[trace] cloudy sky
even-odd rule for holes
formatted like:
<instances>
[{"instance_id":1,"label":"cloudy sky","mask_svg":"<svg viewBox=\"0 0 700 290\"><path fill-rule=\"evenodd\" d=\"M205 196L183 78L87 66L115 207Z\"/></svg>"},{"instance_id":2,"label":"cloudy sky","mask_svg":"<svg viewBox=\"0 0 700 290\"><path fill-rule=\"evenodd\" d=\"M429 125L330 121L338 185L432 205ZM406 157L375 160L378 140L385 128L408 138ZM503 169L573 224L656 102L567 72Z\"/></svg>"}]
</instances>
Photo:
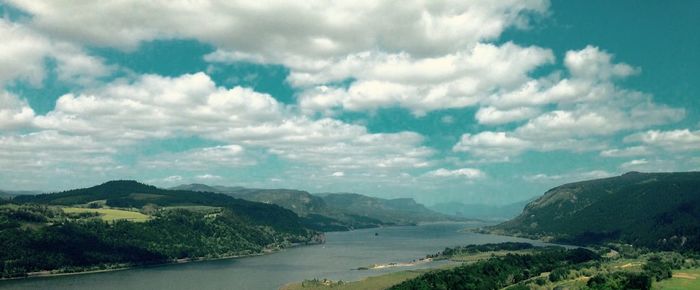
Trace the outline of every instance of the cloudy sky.
<instances>
[{"instance_id":1,"label":"cloudy sky","mask_svg":"<svg viewBox=\"0 0 700 290\"><path fill-rule=\"evenodd\" d=\"M313 192L358 192L383 197L413 197L422 202L506 203L530 198L555 185L572 181L609 176L631 171L686 171L700 168L700 1L548 1L544 0L460 1L44 1L0 0L0 188L54 190L89 186L113 179L135 179L160 186L194 183L304 189Z\"/></svg>"}]
</instances>

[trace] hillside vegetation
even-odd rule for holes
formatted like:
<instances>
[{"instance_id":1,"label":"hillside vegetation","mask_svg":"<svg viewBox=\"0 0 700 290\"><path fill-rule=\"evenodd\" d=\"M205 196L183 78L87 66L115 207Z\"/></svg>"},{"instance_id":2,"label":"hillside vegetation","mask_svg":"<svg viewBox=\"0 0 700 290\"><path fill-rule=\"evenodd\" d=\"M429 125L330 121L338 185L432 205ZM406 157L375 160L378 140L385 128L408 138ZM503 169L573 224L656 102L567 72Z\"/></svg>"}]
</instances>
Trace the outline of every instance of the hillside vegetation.
<instances>
[{"instance_id":1,"label":"hillside vegetation","mask_svg":"<svg viewBox=\"0 0 700 290\"><path fill-rule=\"evenodd\" d=\"M301 217L301 222L307 227L322 231L339 231L388 225L412 225L422 222L450 220L448 216L432 211L408 198L394 199L384 199L366 196L361 194L343 193L311 194L305 191L288 189L259 189L240 187L214 186L202 184L189 184L170 188L174 190L185 190L203 192L216 192L251 201L278 205L292 211Z\"/></svg>"},{"instance_id":2,"label":"hillside vegetation","mask_svg":"<svg viewBox=\"0 0 700 290\"><path fill-rule=\"evenodd\" d=\"M619 241L655 249L678 250L700 250L700 172L674 173L645 173L631 172L621 176L566 184L549 190L541 197L527 205L522 213L514 219L486 229L490 232L585 245L602 243L608 241Z\"/></svg>"},{"instance_id":3,"label":"hillside vegetation","mask_svg":"<svg viewBox=\"0 0 700 290\"><path fill-rule=\"evenodd\" d=\"M33 272L69 272L95 270L189 259L213 258L253 254L302 243L322 242L323 238L319 233L305 228L296 214L278 206L241 200L223 194L165 190L133 181L112 181L94 187L33 196L18 196L0 206L0 272L0 277L14 277L27 275Z\"/></svg>"}]
</instances>

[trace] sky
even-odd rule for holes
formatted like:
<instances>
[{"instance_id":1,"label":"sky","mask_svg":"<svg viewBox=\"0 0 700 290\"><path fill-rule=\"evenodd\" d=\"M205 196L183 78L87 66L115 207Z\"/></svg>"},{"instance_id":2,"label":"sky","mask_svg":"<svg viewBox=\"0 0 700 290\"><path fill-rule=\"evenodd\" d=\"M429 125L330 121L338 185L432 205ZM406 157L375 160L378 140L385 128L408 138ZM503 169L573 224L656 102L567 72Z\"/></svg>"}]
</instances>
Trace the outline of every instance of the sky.
<instances>
[{"instance_id":1,"label":"sky","mask_svg":"<svg viewBox=\"0 0 700 290\"><path fill-rule=\"evenodd\" d=\"M90 186L114 179L133 179L163 187L189 183L299 189L315 192L356 192L384 198L410 197L427 204L446 202L503 204L530 199L555 186L569 182L617 175L630 171L700 171L700 2L691 0L667 1L600 0L351 1L46 1L0 0L0 189L53 191Z\"/></svg>"}]
</instances>

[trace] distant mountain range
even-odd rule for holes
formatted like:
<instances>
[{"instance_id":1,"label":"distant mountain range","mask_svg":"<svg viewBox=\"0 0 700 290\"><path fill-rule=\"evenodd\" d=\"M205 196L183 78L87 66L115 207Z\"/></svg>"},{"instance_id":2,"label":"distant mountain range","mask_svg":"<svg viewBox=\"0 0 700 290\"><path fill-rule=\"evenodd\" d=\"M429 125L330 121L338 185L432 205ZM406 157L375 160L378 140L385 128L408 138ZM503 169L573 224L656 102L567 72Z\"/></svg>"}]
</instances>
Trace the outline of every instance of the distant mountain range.
<instances>
[{"instance_id":1,"label":"distant mountain range","mask_svg":"<svg viewBox=\"0 0 700 290\"><path fill-rule=\"evenodd\" d=\"M14 196L23 195L32 195L39 194L42 192L36 191L28 191L8 190L0 190L0 199L10 199L14 197Z\"/></svg>"},{"instance_id":2,"label":"distant mountain range","mask_svg":"<svg viewBox=\"0 0 700 290\"><path fill-rule=\"evenodd\" d=\"M241 187L213 186L202 184L187 184L170 188L174 190L184 190L222 193L234 197L252 201L279 205L294 212L300 216L308 227L322 231L374 227L385 225L410 225L422 222L456 220L456 218L435 212L416 202L412 199L405 198L395 199L383 199L352 193L334 193L312 194L305 191L286 189L258 189Z\"/></svg>"},{"instance_id":3,"label":"distant mountain range","mask_svg":"<svg viewBox=\"0 0 700 290\"><path fill-rule=\"evenodd\" d=\"M509 204L503 205L471 204L466 204L458 202L439 203L429 207L432 210L441 213L449 215L471 219L477 219L487 221L504 221L515 217L521 213L526 205L534 199L531 199Z\"/></svg>"},{"instance_id":4,"label":"distant mountain range","mask_svg":"<svg viewBox=\"0 0 700 290\"><path fill-rule=\"evenodd\" d=\"M689 249L700 250L700 172L666 173L647 173L631 172L620 176L566 184L549 190L543 196L528 204L520 215L511 220L487 229L493 233L523 236L576 244L589 244L610 241L619 241L659 249Z\"/></svg>"}]
</instances>

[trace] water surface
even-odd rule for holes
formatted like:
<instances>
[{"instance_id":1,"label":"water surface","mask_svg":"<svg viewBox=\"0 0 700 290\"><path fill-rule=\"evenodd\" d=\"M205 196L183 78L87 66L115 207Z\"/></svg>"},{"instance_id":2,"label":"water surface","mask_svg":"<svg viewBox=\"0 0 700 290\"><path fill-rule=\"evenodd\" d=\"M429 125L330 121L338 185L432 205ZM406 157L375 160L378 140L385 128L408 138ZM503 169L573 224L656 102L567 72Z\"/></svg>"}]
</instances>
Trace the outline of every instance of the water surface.
<instances>
[{"instance_id":1,"label":"water surface","mask_svg":"<svg viewBox=\"0 0 700 290\"><path fill-rule=\"evenodd\" d=\"M541 242L518 238L471 233L463 231L469 224L455 223L436 223L405 227L392 227L341 232L327 233L327 242L322 245L307 246L289 249L276 253L262 256L140 268L112 272L4 281L0 282L0 289L259 289L277 289L286 283L314 278L327 278L335 280L358 280L362 278L400 270L430 267L436 265L429 263L408 267L402 267L377 270L352 270L377 263L408 262L452 246L510 241L526 241L541 245Z\"/></svg>"}]
</instances>

